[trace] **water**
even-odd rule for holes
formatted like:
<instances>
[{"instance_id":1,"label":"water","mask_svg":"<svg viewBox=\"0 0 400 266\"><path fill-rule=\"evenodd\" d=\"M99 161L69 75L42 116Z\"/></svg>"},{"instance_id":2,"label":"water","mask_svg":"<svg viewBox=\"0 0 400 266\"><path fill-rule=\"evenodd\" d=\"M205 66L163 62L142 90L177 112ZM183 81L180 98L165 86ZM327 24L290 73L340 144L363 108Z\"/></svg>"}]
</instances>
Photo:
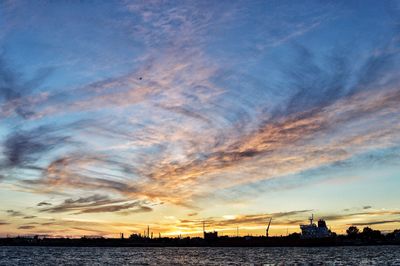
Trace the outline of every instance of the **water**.
<instances>
[{"instance_id":1,"label":"water","mask_svg":"<svg viewBox=\"0 0 400 266\"><path fill-rule=\"evenodd\" d=\"M400 246L369 246L367 247L325 247L321 248L301 247L232 248L209 247L195 248L179 248L167 247L163 248L113 247L0 247L0 265L159 265L264 265L310 264L339 265L400 265Z\"/></svg>"}]
</instances>

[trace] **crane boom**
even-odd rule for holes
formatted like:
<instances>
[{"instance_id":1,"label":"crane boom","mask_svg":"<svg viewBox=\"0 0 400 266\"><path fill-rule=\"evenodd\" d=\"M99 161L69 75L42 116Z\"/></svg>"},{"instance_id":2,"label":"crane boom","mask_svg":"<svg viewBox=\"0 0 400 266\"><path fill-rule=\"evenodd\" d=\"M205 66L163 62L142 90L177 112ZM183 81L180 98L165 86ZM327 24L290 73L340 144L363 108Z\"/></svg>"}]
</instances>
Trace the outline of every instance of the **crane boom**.
<instances>
[{"instance_id":1,"label":"crane boom","mask_svg":"<svg viewBox=\"0 0 400 266\"><path fill-rule=\"evenodd\" d=\"M272 219L272 217L271 217L268 224L266 231L266 237L269 237L269 230Z\"/></svg>"}]
</instances>

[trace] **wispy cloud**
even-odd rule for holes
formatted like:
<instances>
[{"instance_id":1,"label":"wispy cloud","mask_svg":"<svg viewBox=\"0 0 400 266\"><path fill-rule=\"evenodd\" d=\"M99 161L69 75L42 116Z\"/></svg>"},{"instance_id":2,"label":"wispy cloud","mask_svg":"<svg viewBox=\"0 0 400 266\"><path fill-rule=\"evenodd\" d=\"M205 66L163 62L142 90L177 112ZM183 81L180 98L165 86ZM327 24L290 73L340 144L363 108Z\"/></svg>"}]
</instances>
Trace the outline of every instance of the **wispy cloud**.
<instances>
[{"instance_id":1,"label":"wispy cloud","mask_svg":"<svg viewBox=\"0 0 400 266\"><path fill-rule=\"evenodd\" d=\"M67 199L59 205L55 205L51 207L47 207L40 210L41 212L60 213L64 212L87 213L117 212L123 211L125 215L127 212L134 213L143 212L147 212L152 211L152 208L148 206L145 206L145 202L136 201L130 202L123 200L113 200L108 197L103 195L96 194L91 196L85 197L81 197L77 199Z\"/></svg>"},{"instance_id":2,"label":"wispy cloud","mask_svg":"<svg viewBox=\"0 0 400 266\"><path fill-rule=\"evenodd\" d=\"M373 211L360 212L356 212L347 214L333 215L329 215L325 216L327 220L328 219L331 220L335 220L352 217L357 216L372 216L391 215L400 215L400 211L396 210L371 210Z\"/></svg>"},{"instance_id":3,"label":"wispy cloud","mask_svg":"<svg viewBox=\"0 0 400 266\"><path fill-rule=\"evenodd\" d=\"M24 216L23 219L33 219L37 217L38 216L31 215L33 216Z\"/></svg>"},{"instance_id":4,"label":"wispy cloud","mask_svg":"<svg viewBox=\"0 0 400 266\"><path fill-rule=\"evenodd\" d=\"M396 223L400 223L400 219L396 219L398 220L382 220L370 222L353 223L350 225L359 226L370 226L375 225L386 224L391 223L389 224Z\"/></svg>"},{"instance_id":5,"label":"wispy cloud","mask_svg":"<svg viewBox=\"0 0 400 266\"><path fill-rule=\"evenodd\" d=\"M166 201L191 207L190 198L207 190L200 184L211 185L217 189L295 173L320 166L348 159L355 155L374 148L388 146L398 142L398 127L395 122L400 114L397 103L400 96L396 83L396 73L387 55L371 55L359 69L358 76L350 78L342 71L350 66L341 56L321 66L315 63L309 51L303 49L300 54L301 67L287 71L287 87L292 87L289 96L278 109L259 109L256 123L252 120L229 120L229 109L217 103L221 97L230 98L229 92L211 83L213 70L206 70L206 64L194 65L186 63L167 70L159 65L152 65L162 77L161 81L154 76L148 79L157 81L158 87L159 97L143 98L138 111L148 110L145 124L139 116L107 128L90 123L88 127L79 127L78 131L98 140L115 142L112 146L90 148L55 159L43 170L41 178L24 182L40 187L43 191L50 190L60 185L80 189L96 189L114 191L133 199L138 198ZM114 106L120 108L123 101L130 102L129 95L116 93L101 97L101 102L92 102L88 106ZM47 150L51 148L51 136L38 134L48 145L42 145L32 133L25 143L24 149L34 146L35 150L27 154L33 154L43 146ZM235 99L237 106L231 110L237 112L238 118L249 116L255 110ZM10 156L17 150L15 158L24 158L24 153L18 149L10 149ZM183 90L184 86L195 87L194 94ZM110 154L115 151L125 155L111 158ZM195 76L191 75L193 67L199 71ZM385 120L385 128L375 122ZM96 166L106 171L95 171L92 166ZM191 103L202 103L200 109ZM95 87L95 91L103 90L102 86ZM175 65L177 59L168 57ZM362 124L362 133L357 127ZM86 146L92 143L87 139ZM60 138L54 136L56 143ZM133 155L129 150L136 150ZM184 81L188 75L190 80ZM201 131L201 136L195 133Z\"/></svg>"},{"instance_id":6,"label":"wispy cloud","mask_svg":"<svg viewBox=\"0 0 400 266\"><path fill-rule=\"evenodd\" d=\"M24 167L31 163L33 163L41 157L41 155L52 150L58 146L67 144L69 138L61 136L57 136L56 130L48 127L39 127L35 129L30 131L16 131L7 137L4 143L4 154L7 158L4 166L13 167Z\"/></svg>"},{"instance_id":7,"label":"wispy cloud","mask_svg":"<svg viewBox=\"0 0 400 266\"><path fill-rule=\"evenodd\" d=\"M41 206L46 206L51 205L53 204L44 201L40 202L36 205L40 207Z\"/></svg>"},{"instance_id":8,"label":"wispy cloud","mask_svg":"<svg viewBox=\"0 0 400 266\"><path fill-rule=\"evenodd\" d=\"M9 209L11 210L7 210L5 211L9 216L14 217L24 216L24 214L22 212L13 210Z\"/></svg>"},{"instance_id":9,"label":"wispy cloud","mask_svg":"<svg viewBox=\"0 0 400 266\"><path fill-rule=\"evenodd\" d=\"M35 227L36 226L28 225L21 225L23 226L19 226L18 229L29 230L30 229L34 229Z\"/></svg>"}]
</instances>

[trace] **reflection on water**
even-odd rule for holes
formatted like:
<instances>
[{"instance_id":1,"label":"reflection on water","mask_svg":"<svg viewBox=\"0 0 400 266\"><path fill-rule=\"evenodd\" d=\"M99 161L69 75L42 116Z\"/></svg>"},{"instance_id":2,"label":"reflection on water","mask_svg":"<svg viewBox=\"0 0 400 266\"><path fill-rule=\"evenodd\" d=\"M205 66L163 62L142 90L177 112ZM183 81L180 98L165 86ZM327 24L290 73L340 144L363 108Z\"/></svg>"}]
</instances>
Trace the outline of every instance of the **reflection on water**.
<instances>
[{"instance_id":1,"label":"reflection on water","mask_svg":"<svg viewBox=\"0 0 400 266\"><path fill-rule=\"evenodd\" d=\"M272 265L301 264L310 263L314 264L355 265L400 265L400 246L370 246L366 247L335 247L313 248L296 247L236 248L205 247L201 248L174 248L170 247L162 248L125 247L121 248L109 247L0 247L0 265L242 265L263 264Z\"/></svg>"}]
</instances>

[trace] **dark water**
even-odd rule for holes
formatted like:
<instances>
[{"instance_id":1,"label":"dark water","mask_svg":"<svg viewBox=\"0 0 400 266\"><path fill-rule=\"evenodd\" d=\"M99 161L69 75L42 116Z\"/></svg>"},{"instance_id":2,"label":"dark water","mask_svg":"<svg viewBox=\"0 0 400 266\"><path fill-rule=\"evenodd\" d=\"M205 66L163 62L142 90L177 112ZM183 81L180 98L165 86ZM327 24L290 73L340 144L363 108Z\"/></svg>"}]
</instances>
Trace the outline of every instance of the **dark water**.
<instances>
[{"instance_id":1,"label":"dark water","mask_svg":"<svg viewBox=\"0 0 400 266\"><path fill-rule=\"evenodd\" d=\"M368 247L336 247L314 248L220 248L145 248L87 247L0 247L0 265L264 265L310 264L337 265L400 265L400 246L370 246Z\"/></svg>"}]
</instances>

